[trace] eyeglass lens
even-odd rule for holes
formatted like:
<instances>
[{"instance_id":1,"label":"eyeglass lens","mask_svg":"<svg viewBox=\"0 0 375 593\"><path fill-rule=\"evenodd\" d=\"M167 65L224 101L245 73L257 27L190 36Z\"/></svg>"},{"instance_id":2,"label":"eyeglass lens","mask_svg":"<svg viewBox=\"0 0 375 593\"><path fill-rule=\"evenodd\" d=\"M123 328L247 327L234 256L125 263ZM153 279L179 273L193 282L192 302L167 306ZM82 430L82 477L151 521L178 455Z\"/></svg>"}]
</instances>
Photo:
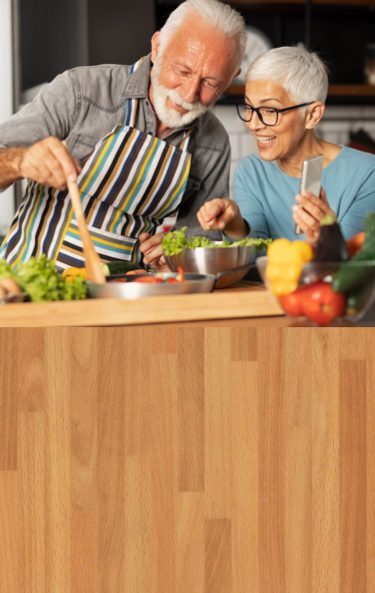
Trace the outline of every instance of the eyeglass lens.
<instances>
[{"instance_id":1,"label":"eyeglass lens","mask_svg":"<svg viewBox=\"0 0 375 593\"><path fill-rule=\"evenodd\" d=\"M248 105L243 104L237 106L240 118L247 122L250 122L253 116L254 111L257 112L258 117L264 125L269 125L271 126L276 125L278 118L278 112L276 109L265 107L261 107L255 108Z\"/></svg>"}]
</instances>

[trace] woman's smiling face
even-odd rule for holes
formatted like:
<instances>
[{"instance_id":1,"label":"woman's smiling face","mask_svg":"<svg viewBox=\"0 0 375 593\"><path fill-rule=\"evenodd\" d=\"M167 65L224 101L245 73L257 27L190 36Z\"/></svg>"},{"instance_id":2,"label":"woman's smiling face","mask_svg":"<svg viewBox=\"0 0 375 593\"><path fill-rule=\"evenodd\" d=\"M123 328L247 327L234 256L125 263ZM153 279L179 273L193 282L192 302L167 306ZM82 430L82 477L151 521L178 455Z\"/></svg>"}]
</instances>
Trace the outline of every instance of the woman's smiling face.
<instances>
[{"instance_id":1,"label":"woman's smiling face","mask_svg":"<svg viewBox=\"0 0 375 593\"><path fill-rule=\"evenodd\" d=\"M273 126L267 126L262 123L254 111L251 121L246 124L256 141L260 157L267 161L282 160L294 157L298 151L307 132L305 125L306 108L298 108L298 109L280 113L277 124ZM246 102L253 107L269 107L281 109L295 105L301 102L294 100L282 86L275 82L264 80L249 81L246 85Z\"/></svg>"}]
</instances>

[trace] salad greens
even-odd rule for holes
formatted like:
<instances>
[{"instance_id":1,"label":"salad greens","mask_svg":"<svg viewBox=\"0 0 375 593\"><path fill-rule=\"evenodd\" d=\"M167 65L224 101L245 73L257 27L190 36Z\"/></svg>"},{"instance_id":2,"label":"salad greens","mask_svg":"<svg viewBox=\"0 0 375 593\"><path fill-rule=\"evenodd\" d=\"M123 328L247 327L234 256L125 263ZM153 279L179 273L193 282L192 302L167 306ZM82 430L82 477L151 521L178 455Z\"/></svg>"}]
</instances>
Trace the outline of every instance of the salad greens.
<instances>
[{"instance_id":1,"label":"salad greens","mask_svg":"<svg viewBox=\"0 0 375 593\"><path fill-rule=\"evenodd\" d=\"M36 302L47 301L84 299L87 294L87 287L84 278L80 276L67 280L58 274L53 261L48 259L45 255L41 255L38 259L32 258L27 262L18 264L17 268L13 268L4 260L0 260L0 278L10 277L14 279L20 287L22 291L26 293L32 301Z\"/></svg>"},{"instance_id":2,"label":"salad greens","mask_svg":"<svg viewBox=\"0 0 375 593\"><path fill-rule=\"evenodd\" d=\"M2 278L9 277L13 278L16 276L15 275L10 265L6 260L2 259L0 259L0 281Z\"/></svg>"},{"instance_id":3,"label":"salad greens","mask_svg":"<svg viewBox=\"0 0 375 593\"><path fill-rule=\"evenodd\" d=\"M177 255L187 248L194 249L200 247L220 248L225 247L253 246L259 250L266 248L271 243L272 239L254 238L247 238L236 241L225 240L219 243L204 236L186 236L187 227L182 227L182 228L168 233L163 237L162 244L164 254L168 256Z\"/></svg>"}]
</instances>

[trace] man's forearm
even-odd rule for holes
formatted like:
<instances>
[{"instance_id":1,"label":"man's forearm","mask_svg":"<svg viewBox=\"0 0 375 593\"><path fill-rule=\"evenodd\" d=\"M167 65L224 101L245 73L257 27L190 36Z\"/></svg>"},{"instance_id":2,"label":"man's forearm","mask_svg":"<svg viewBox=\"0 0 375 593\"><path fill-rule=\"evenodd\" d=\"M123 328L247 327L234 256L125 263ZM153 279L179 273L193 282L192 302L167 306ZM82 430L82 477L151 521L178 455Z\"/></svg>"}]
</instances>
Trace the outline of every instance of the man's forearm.
<instances>
[{"instance_id":1,"label":"man's forearm","mask_svg":"<svg viewBox=\"0 0 375 593\"><path fill-rule=\"evenodd\" d=\"M0 149L0 188L4 188L12 184L21 178L20 169L20 163L25 150L25 148L17 147L18 148Z\"/></svg>"}]
</instances>

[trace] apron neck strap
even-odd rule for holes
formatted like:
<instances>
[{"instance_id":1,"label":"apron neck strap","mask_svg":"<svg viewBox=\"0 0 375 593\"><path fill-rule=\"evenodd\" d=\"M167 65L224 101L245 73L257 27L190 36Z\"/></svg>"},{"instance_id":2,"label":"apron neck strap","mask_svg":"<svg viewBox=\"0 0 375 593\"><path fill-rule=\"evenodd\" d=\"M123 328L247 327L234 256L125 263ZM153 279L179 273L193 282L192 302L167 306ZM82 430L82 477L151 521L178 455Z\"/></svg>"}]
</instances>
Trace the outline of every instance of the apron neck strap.
<instances>
[{"instance_id":1,"label":"apron neck strap","mask_svg":"<svg viewBox=\"0 0 375 593\"><path fill-rule=\"evenodd\" d=\"M133 127L134 129L135 125L136 118L138 107L138 99L134 98L129 98L126 100L125 109L124 126Z\"/></svg>"},{"instance_id":2,"label":"apron neck strap","mask_svg":"<svg viewBox=\"0 0 375 593\"><path fill-rule=\"evenodd\" d=\"M182 151L187 151L188 146L190 139L192 131L192 127L191 129L185 131L184 135L181 141L179 146Z\"/></svg>"},{"instance_id":3,"label":"apron neck strap","mask_svg":"<svg viewBox=\"0 0 375 593\"><path fill-rule=\"evenodd\" d=\"M138 106L138 99L127 98L125 106L124 126L135 127L135 124ZM131 65L130 74L133 74L139 67L145 58L143 57L138 60L138 61Z\"/></svg>"}]
</instances>

